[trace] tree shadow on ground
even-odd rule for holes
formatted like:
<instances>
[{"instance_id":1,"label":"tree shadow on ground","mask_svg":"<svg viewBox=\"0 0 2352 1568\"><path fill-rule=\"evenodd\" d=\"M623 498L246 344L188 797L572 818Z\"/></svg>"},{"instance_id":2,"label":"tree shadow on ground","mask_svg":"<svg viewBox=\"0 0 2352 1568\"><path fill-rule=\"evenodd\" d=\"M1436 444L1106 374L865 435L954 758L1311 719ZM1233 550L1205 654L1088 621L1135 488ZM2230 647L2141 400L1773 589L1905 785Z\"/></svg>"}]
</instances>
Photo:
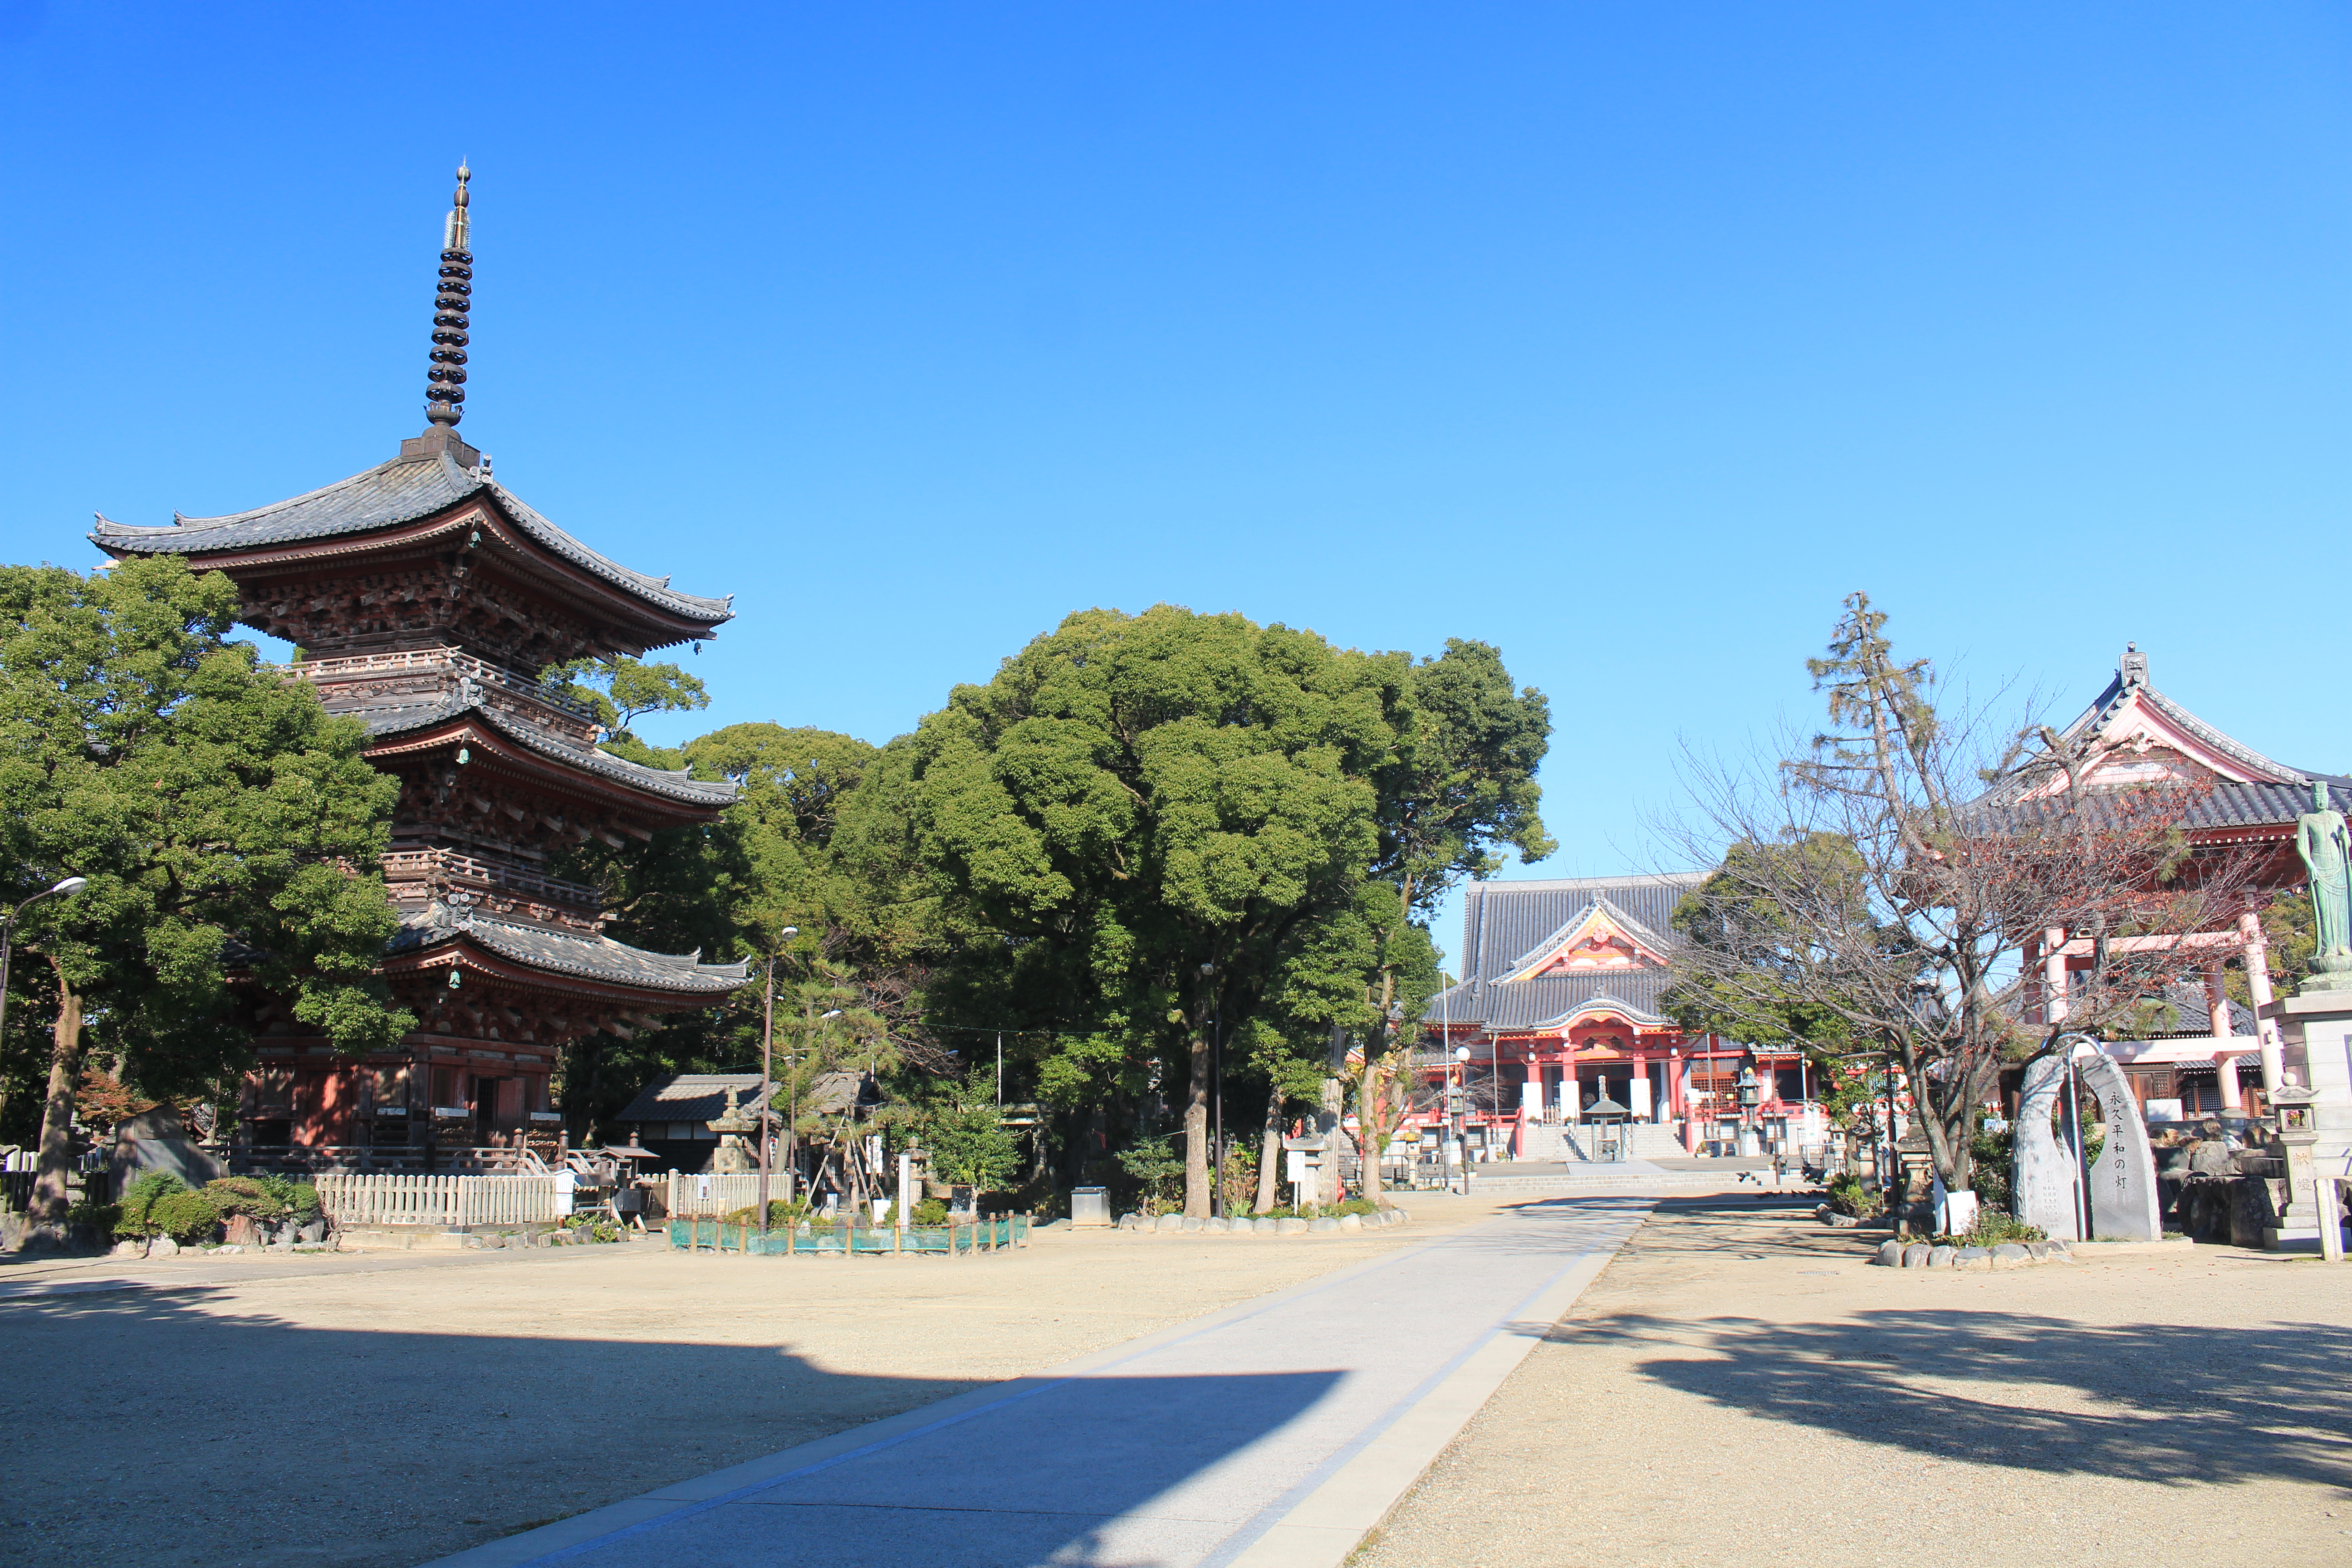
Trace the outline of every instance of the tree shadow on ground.
<instances>
[{"instance_id":1,"label":"tree shadow on ground","mask_svg":"<svg viewBox=\"0 0 2352 1568\"><path fill-rule=\"evenodd\" d=\"M1553 1331L1554 1342L1680 1347L1638 1363L1640 1374L1730 1409L1929 1456L2059 1474L2124 1475L2169 1484L2286 1478L2342 1488L2352 1484L2352 1398L2342 1375L2352 1352L2352 1331L2327 1323L2249 1323L2226 1329L2149 1323L2094 1325L2045 1316L1923 1309L1861 1312L1843 1321L1788 1324L1727 1318L1701 1322L1630 1314L1569 1321Z\"/></svg>"},{"instance_id":2,"label":"tree shadow on ground","mask_svg":"<svg viewBox=\"0 0 2352 1568\"><path fill-rule=\"evenodd\" d=\"M0 1511L0 1563L134 1559L148 1565L384 1568L418 1563L919 1406L998 1380L878 1376L832 1372L780 1346L605 1340L570 1319L541 1337L467 1334L460 1306L445 1333L310 1328L211 1305L216 1290L194 1287L21 1298L0 1303L0 1421L13 1483ZM938 1518L893 1531L895 1562L1096 1563L1116 1521L1312 1410L1339 1379L1330 1372L1261 1375L1087 1379L1034 1400L1034 1422L1079 1423L1089 1433L1084 1474L1066 1474L1005 1445L979 1468L985 1489L958 1488L950 1444L986 1441L978 1423L893 1451L898 1479L919 1485L928 1466L940 1475ZM839 1467L810 1484L755 1500L780 1504L760 1542L761 1563L845 1564L864 1560L829 1520L845 1507L869 1542L893 1478Z\"/></svg>"}]
</instances>

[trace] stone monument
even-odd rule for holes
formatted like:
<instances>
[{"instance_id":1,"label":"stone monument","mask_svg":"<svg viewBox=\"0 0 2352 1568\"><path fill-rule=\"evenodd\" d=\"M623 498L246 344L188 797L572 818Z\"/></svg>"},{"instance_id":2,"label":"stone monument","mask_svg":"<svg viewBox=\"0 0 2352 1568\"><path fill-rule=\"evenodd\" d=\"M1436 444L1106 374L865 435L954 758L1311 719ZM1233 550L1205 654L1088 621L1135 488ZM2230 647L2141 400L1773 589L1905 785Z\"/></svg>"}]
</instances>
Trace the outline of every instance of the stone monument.
<instances>
[{"instance_id":1,"label":"stone monument","mask_svg":"<svg viewBox=\"0 0 2352 1568\"><path fill-rule=\"evenodd\" d=\"M2152 1149L2142 1116L2120 1065L2085 1043L2033 1060L2027 1066L2013 1135L2012 1193L2017 1217L2059 1240L2085 1240L2082 1222L2086 1208L2090 1239L2151 1240L2161 1239L2160 1203ZM2062 1138L2051 1126L2066 1078L2072 1069L2080 1069L2084 1089L2098 1100L2107 1132L2097 1160L2090 1165L2085 1191L2073 1128Z\"/></svg>"}]
</instances>

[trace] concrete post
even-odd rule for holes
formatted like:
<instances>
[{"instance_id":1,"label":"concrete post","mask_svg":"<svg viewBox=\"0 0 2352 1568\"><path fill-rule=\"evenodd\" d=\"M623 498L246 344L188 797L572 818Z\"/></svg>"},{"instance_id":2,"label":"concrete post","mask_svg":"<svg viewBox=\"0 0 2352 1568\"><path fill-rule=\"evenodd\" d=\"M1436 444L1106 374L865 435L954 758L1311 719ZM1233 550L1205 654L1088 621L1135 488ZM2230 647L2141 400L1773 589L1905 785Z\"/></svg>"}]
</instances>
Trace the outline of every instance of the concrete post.
<instances>
[{"instance_id":1,"label":"concrete post","mask_svg":"<svg viewBox=\"0 0 2352 1568\"><path fill-rule=\"evenodd\" d=\"M2240 913L2238 926L2244 952L2251 1000L2256 1017L2263 1089L2266 1097L2274 1095L2282 1083L2282 1058L2280 1026L2276 1018L2264 1016L2274 999L2267 960L2266 938L2257 911L2250 909Z\"/></svg>"}]
</instances>

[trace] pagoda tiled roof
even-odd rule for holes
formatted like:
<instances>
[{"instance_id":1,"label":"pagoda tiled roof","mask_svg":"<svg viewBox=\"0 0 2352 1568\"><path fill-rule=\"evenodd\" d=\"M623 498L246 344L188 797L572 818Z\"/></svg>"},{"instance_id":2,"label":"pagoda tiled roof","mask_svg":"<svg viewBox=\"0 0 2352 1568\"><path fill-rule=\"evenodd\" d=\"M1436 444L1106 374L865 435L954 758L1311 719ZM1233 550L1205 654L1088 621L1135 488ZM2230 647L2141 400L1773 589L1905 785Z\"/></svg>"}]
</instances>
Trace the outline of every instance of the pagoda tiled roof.
<instances>
[{"instance_id":1,"label":"pagoda tiled roof","mask_svg":"<svg viewBox=\"0 0 2352 1568\"><path fill-rule=\"evenodd\" d=\"M347 710L345 715L364 722L372 737L383 738L426 729L473 712L490 728L539 754L628 785L677 801L723 807L739 797L741 787L732 782L697 780L685 769L674 771L653 768L592 747L580 746L512 719L480 698L459 691L433 701L413 705Z\"/></svg>"},{"instance_id":2,"label":"pagoda tiled roof","mask_svg":"<svg viewBox=\"0 0 2352 1568\"><path fill-rule=\"evenodd\" d=\"M394 459L314 491L248 511L213 518L178 518L169 526L145 527L120 523L100 516L89 538L111 553L205 555L362 534L418 521L479 495L492 502L522 531L549 551L646 602L682 617L713 626L732 617L731 597L710 598L673 591L667 576L654 577L623 566L591 550L478 469L461 467L447 452Z\"/></svg>"},{"instance_id":3,"label":"pagoda tiled roof","mask_svg":"<svg viewBox=\"0 0 2352 1568\"><path fill-rule=\"evenodd\" d=\"M717 997L739 988L748 980L748 960L728 964L702 964L698 952L673 956L637 949L604 937L509 921L472 910L455 914L437 905L406 917L386 951L394 956L423 952L460 942L470 942L496 955L530 969L683 996Z\"/></svg>"}]
</instances>

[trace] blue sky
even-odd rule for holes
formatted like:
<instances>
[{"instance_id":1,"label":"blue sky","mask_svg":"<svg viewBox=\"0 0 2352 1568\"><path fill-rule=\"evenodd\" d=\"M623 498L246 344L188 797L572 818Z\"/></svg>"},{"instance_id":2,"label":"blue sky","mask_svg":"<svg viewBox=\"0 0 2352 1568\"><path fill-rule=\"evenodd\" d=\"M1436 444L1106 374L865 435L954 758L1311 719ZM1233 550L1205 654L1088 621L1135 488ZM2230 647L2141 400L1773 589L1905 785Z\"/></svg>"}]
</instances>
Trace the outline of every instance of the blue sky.
<instances>
[{"instance_id":1,"label":"blue sky","mask_svg":"<svg viewBox=\"0 0 2352 1568\"><path fill-rule=\"evenodd\" d=\"M2303 766L2352 768L2343 700L2352 94L2352 19L2341 6L1110 6L108 5L0 0L7 377L0 383L0 558L87 564L89 512L145 524L261 505L380 462L420 426L430 282L455 161L475 167L478 303L466 435L496 455L500 479L597 548L694 591L736 594L740 620L688 663L713 689L709 712L646 726L661 741L755 718L888 738L1073 608L1173 602L1311 626L1341 644L1434 651L1449 635L1487 638L1554 701L1546 815L1563 847L1531 875L1586 875L1655 864L1643 819L1675 798L1677 742L1731 747L1811 703L1802 666L1854 587L1890 608L1900 647L2078 708L2137 637L2161 688L2253 746Z\"/></svg>"}]
</instances>

